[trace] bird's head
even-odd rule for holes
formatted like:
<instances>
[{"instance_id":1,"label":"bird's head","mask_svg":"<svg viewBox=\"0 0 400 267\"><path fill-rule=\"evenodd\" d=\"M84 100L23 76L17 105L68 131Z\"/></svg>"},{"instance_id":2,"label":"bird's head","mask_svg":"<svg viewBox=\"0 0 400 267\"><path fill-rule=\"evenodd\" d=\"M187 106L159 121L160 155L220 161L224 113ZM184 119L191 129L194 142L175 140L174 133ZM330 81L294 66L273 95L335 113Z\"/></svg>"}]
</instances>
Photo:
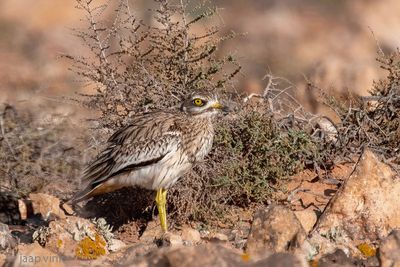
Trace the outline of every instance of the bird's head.
<instances>
[{"instance_id":1,"label":"bird's head","mask_svg":"<svg viewBox=\"0 0 400 267\"><path fill-rule=\"evenodd\" d=\"M224 105L219 101L217 95L205 92L193 92L189 97L184 100L181 106L181 110L186 113L192 115L200 115L211 116L216 114L220 111L225 111L225 112L229 111L228 107Z\"/></svg>"}]
</instances>

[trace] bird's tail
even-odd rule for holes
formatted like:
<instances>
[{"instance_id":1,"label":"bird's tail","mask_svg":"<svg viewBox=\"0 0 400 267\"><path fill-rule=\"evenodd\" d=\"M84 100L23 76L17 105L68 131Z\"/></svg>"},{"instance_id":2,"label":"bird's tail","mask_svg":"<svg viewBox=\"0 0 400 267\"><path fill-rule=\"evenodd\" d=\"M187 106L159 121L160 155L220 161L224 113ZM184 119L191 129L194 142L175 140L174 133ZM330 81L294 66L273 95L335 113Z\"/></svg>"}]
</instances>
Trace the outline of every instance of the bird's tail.
<instances>
[{"instance_id":1,"label":"bird's tail","mask_svg":"<svg viewBox=\"0 0 400 267\"><path fill-rule=\"evenodd\" d=\"M74 205L82 201L90 198L97 195L108 193L114 191L123 187L123 186L113 184L113 185L105 183L101 183L97 185L93 185L92 183L85 187L86 188L79 192L74 195L68 202L73 205Z\"/></svg>"},{"instance_id":2,"label":"bird's tail","mask_svg":"<svg viewBox=\"0 0 400 267\"><path fill-rule=\"evenodd\" d=\"M89 184L87 187L73 195L74 196L70 199L69 199L67 203L73 205L90 198L93 196L93 192L95 191L96 187L94 188Z\"/></svg>"}]
</instances>

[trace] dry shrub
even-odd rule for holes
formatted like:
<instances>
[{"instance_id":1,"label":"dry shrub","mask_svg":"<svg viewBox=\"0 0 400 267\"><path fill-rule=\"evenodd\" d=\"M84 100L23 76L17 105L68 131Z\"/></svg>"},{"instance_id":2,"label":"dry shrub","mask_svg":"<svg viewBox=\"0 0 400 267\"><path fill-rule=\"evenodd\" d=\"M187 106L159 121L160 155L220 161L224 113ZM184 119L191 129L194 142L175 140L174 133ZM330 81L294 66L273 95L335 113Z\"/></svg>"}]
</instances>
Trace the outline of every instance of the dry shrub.
<instances>
[{"instance_id":1,"label":"dry shrub","mask_svg":"<svg viewBox=\"0 0 400 267\"><path fill-rule=\"evenodd\" d=\"M57 183L68 185L76 184L75 176L80 165L80 153L73 145L70 141L63 139L64 133L70 131L64 118L58 117L50 122L44 122L40 123L34 119L31 113L20 112L10 105L5 105L0 113L0 183L1 185L0 190L11 191L23 197L32 192L41 191L41 192L50 190L51 186ZM60 196L64 196L63 192L55 189L52 193ZM69 187L62 187L64 190Z\"/></svg>"},{"instance_id":2,"label":"dry shrub","mask_svg":"<svg viewBox=\"0 0 400 267\"><path fill-rule=\"evenodd\" d=\"M102 15L108 8L107 4L96 6L92 0L77 0L77 7L83 11L86 18L87 29L75 30L76 34L89 49L91 55L86 57L66 55L73 63L72 70L81 76L87 82L95 86L96 92L90 95L81 95L80 101L84 106L100 110L99 128L110 128L114 129L127 123L130 117L138 113L153 109L170 108L181 103L181 99L193 90L203 89L224 91L230 85L227 85L240 70L239 66L233 56L217 57L217 51L219 44L228 38L232 38L234 34L218 37L219 27L210 27L201 32L193 31L192 27L205 21L216 14L217 10L208 7L204 4L197 7L190 13L186 11L187 3L170 3L164 0L154 0L158 8L151 10L153 25L146 25L133 14L126 0L119 1L112 23L105 21Z\"/></svg>"},{"instance_id":3,"label":"dry shrub","mask_svg":"<svg viewBox=\"0 0 400 267\"><path fill-rule=\"evenodd\" d=\"M198 220L208 223L214 223L218 222L231 223L237 220L237 216L227 216L237 207L247 209L266 204L273 200L275 193L283 191L283 185L290 176L304 169L308 161L314 162L320 153L321 144L303 129L292 128L287 131L283 129L281 121L274 118L265 102L261 102L259 105L243 104L236 114L227 117L217 126L213 150L208 156L205 163L200 164L187 176L181 179L180 183L172 189L172 196L171 205L176 214L178 219L187 220L187 214L191 215L190 219Z\"/></svg>"},{"instance_id":4,"label":"dry shrub","mask_svg":"<svg viewBox=\"0 0 400 267\"><path fill-rule=\"evenodd\" d=\"M164 0L154 0L159 7L152 12L155 25L148 26L137 20L124 0L118 3L114 21L108 24L101 20L101 13L107 9L106 5L95 7L90 0L78 0L78 7L84 11L88 25L87 29L75 31L92 53L92 57L67 56L74 64L73 70L80 75L88 82L96 85L96 92L91 95L80 95L77 100L87 106L101 111L97 129L115 129L129 122L130 117L147 110L176 108L183 97L193 90L204 89L217 91L223 98L227 98L236 103L237 112L218 120L213 150L204 162L200 163L171 190L169 210L177 221L183 222L189 219L201 220L207 223L212 223L219 220L229 220L222 215L234 207L248 208L257 204L267 203L273 192L280 190L281 181L302 169L309 163L320 165L320 154L324 142L310 135L310 117L287 91L293 86L270 75L264 94L256 97L259 101L251 101L250 97L245 98L233 92L231 85L240 68L232 56L217 56L218 47L225 39L234 37L234 33L220 38L217 27L212 27L200 33L192 31L192 27L201 25L202 21L215 15L216 9L203 5L187 13L187 5L181 2L174 5ZM123 194L123 202L147 203L148 194ZM116 193L100 197L94 202L97 209L101 203L111 203L106 200L120 194ZM114 216L101 215L109 217L126 217L123 211L119 212L116 206ZM142 217L146 208L138 208L133 218Z\"/></svg>"},{"instance_id":5,"label":"dry shrub","mask_svg":"<svg viewBox=\"0 0 400 267\"><path fill-rule=\"evenodd\" d=\"M348 106L345 101L340 101L325 94L325 101L337 114L342 121L338 124L339 138L337 143L331 154L335 156L337 161L341 160L345 160L361 154L364 148L368 147L375 152L383 156L384 160L395 168L399 170L400 158L399 153L400 141L400 53L399 50L389 55L384 54L380 50L377 60L381 65L382 68L388 71L387 77L374 83L370 92L371 96L350 96Z\"/></svg>"}]
</instances>

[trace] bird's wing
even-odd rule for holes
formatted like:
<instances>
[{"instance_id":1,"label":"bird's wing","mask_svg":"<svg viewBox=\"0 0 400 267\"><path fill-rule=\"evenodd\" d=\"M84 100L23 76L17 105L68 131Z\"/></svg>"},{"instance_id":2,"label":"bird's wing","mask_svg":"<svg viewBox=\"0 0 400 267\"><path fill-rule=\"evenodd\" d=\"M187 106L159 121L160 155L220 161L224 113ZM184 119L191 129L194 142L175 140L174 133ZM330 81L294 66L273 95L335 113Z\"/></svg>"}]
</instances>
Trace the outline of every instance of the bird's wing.
<instances>
[{"instance_id":1,"label":"bird's wing","mask_svg":"<svg viewBox=\"0 0 400 267\"><path fill-rule=\"evenodd\" d=\"M99 184L120 173L153 164L157 162L179 145L180 139L179 131L174 131L174 115L170 113L159 113L155 114L148 114L140 117L135 120L128 126L114 133L108 140L108 145L88 167L84 170L82 180L90 180L92 184Z\"/></svg>"},{"instance_id":2,"label":"bird's wing","mask_svg":"<svg viewBox=\"0 0 400 267\"><path fill-rule=\"evenodd\" d=\"M169 153L175 150L180 144L180 137L179 133L173 132L168 132L156 140L147 140L146 142L134 143L124 143L112 146L109 147L100 154L94 162L87 167L83 174L83 180L90 180L90 183L81 191L75 194L70 201L72 203L76 203L95 195L95 190L108 180L119 174L155 164L164 158Z\"/></svg>"},{"instance_id":3,"label":"bird's wing","mask_svg":"<svg viewBox=\"0 0 400 267\"><path fill-rule=\"evenodd\" d=\"M180 143L180 135L175 132L168 132L156 139L133 143L128 142L110 147L101 153L99 157L85 170L84 175L85 179L91 180L91 186L96 186L121 173L148 166L156 163L163 159L167 154L177 149Z\"/></svg>"},{"instance_id":4,"label":"bird's wing","mask_svg":"<svg viewBox=\"0 0 400 267\"><path fill-rule=\"evenodd\" d=\"M111 144L119 144L129 142L139 142L151 139L155 139L160 136L167 132L171 131L172 127L173 127L175 114L166 112L151 112L153 113L148 113L132 120L129 125L115 132L107 141Z\"/></svg>"},{"instance_id":5,"label":"bird's wing","mask_svg":"<svg viewBox=\"0 0 400 267\"><path fill-rule=\"evenodd\" d=\"M132 120L130 125L114 133L109 139L106 147L88 167L84 171L81 180L89 182L83 190L74 195L70 201L76 203L91 196L98 187L108 180L119 174L155 164L161 160L169 153L173 152L180 146L181 140L180 132L176 125L175 120L176 116L171 113L161 112L144 115Z\"/></svg>"}]
</instances>

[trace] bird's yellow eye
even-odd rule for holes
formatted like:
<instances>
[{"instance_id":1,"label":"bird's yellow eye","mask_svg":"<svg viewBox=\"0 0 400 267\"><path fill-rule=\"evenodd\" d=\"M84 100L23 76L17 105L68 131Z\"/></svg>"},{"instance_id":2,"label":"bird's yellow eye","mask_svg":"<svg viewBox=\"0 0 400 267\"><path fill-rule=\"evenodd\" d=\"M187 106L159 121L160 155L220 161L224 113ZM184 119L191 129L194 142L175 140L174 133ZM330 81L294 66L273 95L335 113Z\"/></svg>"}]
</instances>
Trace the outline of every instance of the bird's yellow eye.
<instances>
[{"instance_id":1,"label":"bird's yellow eye","mask_svg":"<svg viewBox=\"0 0 400 267\"><path fill-rule=\"evenodd\" d=\"M203 106L204 104L203 100L199 98L197 98L193 100L193 103L197 106Z\"/></svg>"}]
</instances>

